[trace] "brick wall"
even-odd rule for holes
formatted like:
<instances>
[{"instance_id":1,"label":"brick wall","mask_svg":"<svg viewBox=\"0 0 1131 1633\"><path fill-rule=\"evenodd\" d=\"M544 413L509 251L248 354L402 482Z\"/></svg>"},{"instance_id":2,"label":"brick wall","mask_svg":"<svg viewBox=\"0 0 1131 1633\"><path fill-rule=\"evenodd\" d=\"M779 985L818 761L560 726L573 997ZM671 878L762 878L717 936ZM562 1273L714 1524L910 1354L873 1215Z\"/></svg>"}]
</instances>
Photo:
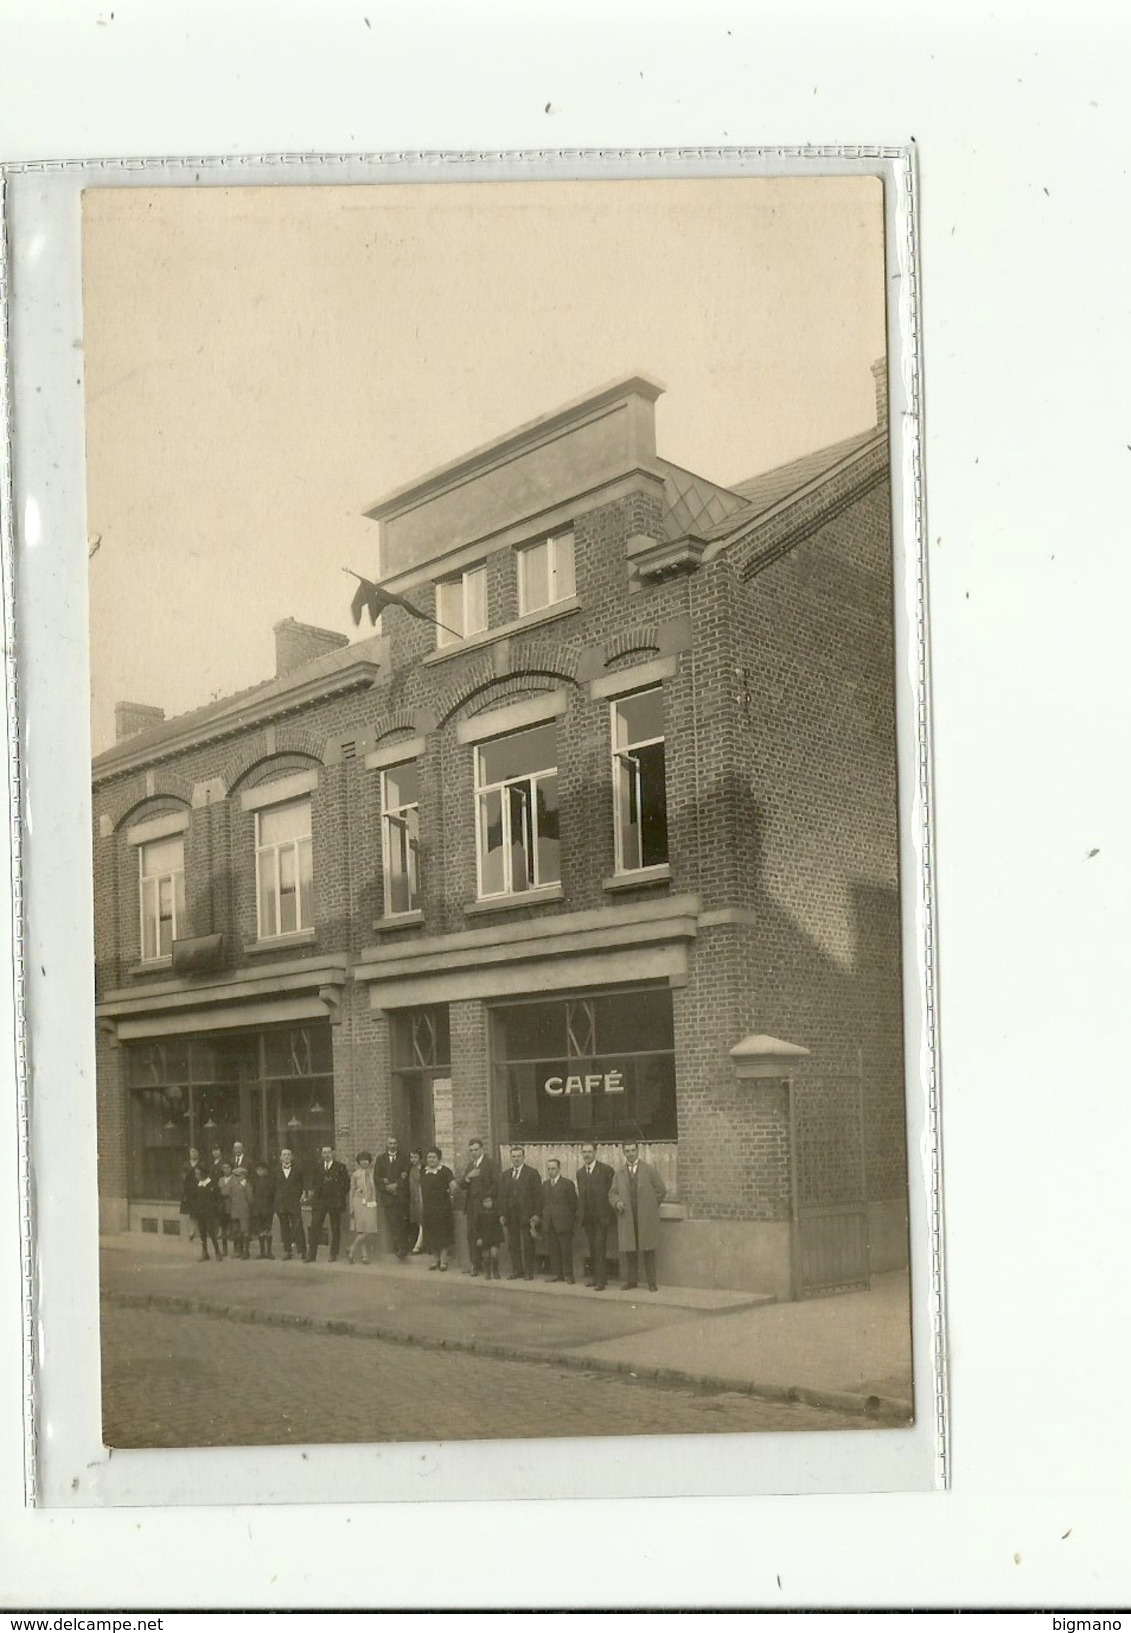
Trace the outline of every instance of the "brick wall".
<instances>
[{"instance_id":1,"label":"brick wall","mask_svg":"<svg viewBox=\"0 0 1131 1633\"><path fill-rule=\"evenodd\" d=\"M379 1155L392 1128L389 1018L371 1008L367 989L352 983L344 989L338 1022L333 1028L335 1116L339 1143L351 1159L362 1148Z\"/></svg>"},{"instance_id":2,"label":"brick wall","mask_svg":"<svg viewBox=\"0 0 1131 1633\"><path fill-rule=\"evenodd\" d=\"M128 982L138 956L137 856L124 840L128 821L189 805L195 783L219 778L222 797L193 809L186 841L186 904L192 933L225 930L241 963L256 942L254 814L240 810L240 791L302 768L319 770L312 808L317 942L294 953L357 952L383 933L378 773L326 744L395 742L435 719L420 766L423 927L396 930L399 942L452 931L611 905L602 882L614 866L608 702L590 700L580 677L648 659L667 620L690 614L694 640L664 685L672 880L649 892L698 891L704 913L729 911L741 921L701 927L686 985L674 993L680 1088L680 1192L694 1214L730 1219L785 1219L789 1205L788 1114L776 1085L737 1085L728 1051L746 1031L770 1032L811 1049L796 1081L815 1106L836 1106L837 1084L864 1082L869 1190L875 1199L902 1195L905 1175L896 855L890 526L888 489L879 483L762 570L752 553L723 554L690 576L633 588L624 543L632 533L663 537L660 502L645 490L574 518L579 612L434 662L435 630L395 608L384 614L393 666L366 690L306 705L287 721L173 755L155 773L140 768L95 789L96 970L99 994ZM569 693L569 710L557 726L563 901L469 919L463 909L476 895L473 750L456 742L458 723L484 709L560 685ZM347 985L333 1033L338 1137L347 1149L380 1148L392 1116L388 1017L371 1011L367 992ZM486 1017L481 1003L450 1005L457 1145L488 1128ZM105 1186L124 1185L125 1149L114 1063L100 1042L100 1148ZM487 560L492 625L517 615L514 552L504 549ZM430 587L409 595L431 611Z\"/></svg>"},{"instance_id":3,"label":"brick wall","mask_svg":"<svg viewBox=\"0 0 1131 1633\"><path fill-rule=\"evenodd\" d=\"M894 680L888 490L879 483L793 550L746 580L726 560L711 564L696 575L695 650L697 713L712 726L712 755L702 781L700 855L704 908L724 897L752 914L753 932L741 939L742 979L735 1012L747 1029L800 1043L812 1052L796 1074L796 1093L808 1097L806 1128L819 1163L824 1129L844 1130L847 1101L863 1085L867 1193L873 1201L904 1195L906 1170L897 862ZM697 1143L710 1150L706 1130Z\"/></svg>"},{"instance_id":4,"label":"brick wall","mask_svg":"<svg viewBox=\"0 0 1131 1633\"><path fill-rule=\"evenodd\" d=\"M446 1162L458 1173L459 1159L466 1151L469 1142L473 1137L489 1141L490 1119L490 1090L488 1060L487 1011L480 1001L459 1001L449 1005L454 1105L455 1151L444 1153Z\"/></svg>"}]
</instances>

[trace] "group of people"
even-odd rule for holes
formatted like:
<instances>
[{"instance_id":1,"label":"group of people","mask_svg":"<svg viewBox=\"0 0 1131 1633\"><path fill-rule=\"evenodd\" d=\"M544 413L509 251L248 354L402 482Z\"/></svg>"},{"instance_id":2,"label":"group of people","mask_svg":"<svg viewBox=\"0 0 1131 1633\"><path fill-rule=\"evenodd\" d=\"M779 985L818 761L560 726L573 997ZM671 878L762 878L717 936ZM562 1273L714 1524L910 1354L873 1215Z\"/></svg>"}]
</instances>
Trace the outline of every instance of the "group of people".
<instances>
[{"instance_id":1,"label":"group of people","mask_svg":"<svg viewBox=\"0 0 1131 1633\"><path fill-rule=\"evenodd\" d=\"M273 1258L273 1222L277 1217L284 1258L314 1262L328 1224L330 1261L340 1257L342 1216L348 1210L352 1231L348 1262L370 1263L370 1252L382 1234L398 1260L420 1252L431 1256L430 1270L447 1271L455 1242L455 1212L461 1202L466 1221L470 1275L500 1280L500 1249L506 1244L510 1280L535 1280L538 1255L545 1257L551 1282L575 1283L575 1239L582 1234L587 1286L604 1291L613 1226L624 1291L638 1287L641 1274L648 1289L657 1291L656 1252L665 1186L655 1167L640 1157L638 1144L626 1143L618 1170L599 1160L594 1143L583 1143L575 1179L563 1174L558 1158L547 1159L545 1178L526 1161L523 1145L511 1145L509 1167L497 1167L478 1138L469 1143L467 1160L459 1177L445 1164L439 1147L402 1154L397 1138L390 1136L380 1157L360 1150L352 1176L329 1145L322 1148L319 1161L303 1174L286 1148L275 1165L250 1164L241 1142L235 1142L230 1161L215 1147L209 1164L193 1149L185 1171L181 1211L192 1218L204 1260L211 1242L216 1257L249 1258L252 1239L258 1240L259 1258ZM312 1210L308 1236L301 1211L305 1202Z\"/></svg>"},{"instance_id":2,"label":"group of people","mask_svg":"<svg viewBox=\"0 0 1131 1633\"><path fill-rule=\"evenodd\" d=\"M252 1240L257 1241L259 1258L274 1258L274 1222L277 1217L284 1259L298 1257L313 1263L327 1221L330 1229L331 1258L336 1258L340 1247L341 1216L350 1192L350 1173L329 1146L322 1148L321 1161L304 1174L290 1149L283 1149L277 1164L252 1163L240 1141L235 1141L229 1160L216 1145L207 1161L197 1149L190 1149L182 1183L181 1213L189 1217L204 1260L210 1259L209 1244L217 1261L229 1257L249 1260ZM308 1238L301 1212L305 1202L312 1211Z\"/></svg>"}]
</instances>

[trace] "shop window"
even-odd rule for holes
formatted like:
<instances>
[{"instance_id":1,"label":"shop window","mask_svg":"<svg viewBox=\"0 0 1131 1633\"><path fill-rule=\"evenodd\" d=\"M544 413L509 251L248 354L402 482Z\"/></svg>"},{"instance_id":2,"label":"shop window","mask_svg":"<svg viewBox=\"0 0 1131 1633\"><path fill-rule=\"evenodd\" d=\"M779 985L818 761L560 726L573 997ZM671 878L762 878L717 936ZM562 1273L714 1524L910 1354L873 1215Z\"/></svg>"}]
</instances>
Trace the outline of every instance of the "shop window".
<instances>
[{"instance_id":1,"label":"shop window","mask_svg":"<svg viewBox=\"0 0 1131 1633\"><path fill-rule=\"evenodd\" d=\"M572 598L575 593L574 538L571 531L549 537L518 550L519 613L524 615Z\"/></svg>"},{"instance_id":2,"label":"shop window","mask_svg":"<svg viewBox=\"0 0 1131 1633\"><path fill-rule=\"evenodd\" d=\"M616 867L617 873L627 873L668 863L668 845L665 754L662 688L656 687L617 699L612 705L612 770Z\"/></svg>"},{"instance_id":3,"label":"shop window","mask_svg":"<svg viewBox=\"0 0 1131 1633\"><path fill-rule=\"evenodd\" d=\"M262 809L256 813L256 856L258 935L260 939L290 934L313 926L313 879L310 799L302 798Z\"/></svg>"},{"instance_id":4,"label":"shop window","mask_svg":"<svg viewBox=\"0 0 1131 1633\"><path fill-rule=\"evenodd\" d=\"M129 1088L129 1189L132 1199L169 1200L179 1199L183 1167L190 1147L196 1146L206 1162L214 1145L229 1153L232 1141L241 1137L239 1085L218 1070L217 1054L209 1040L176 1038L129 1046L125 1050L126 1077Z\"/></svg>"},{"instance_id":5,"label":"shop window","mask_svg":"<svg viewBox=\"0 0 1131 1633\"><path fill-rule=\"evenodd\" d=\"M488 626L487 597L487 569L485 564L480 564L436 583L436 613L438 645L444 646L486 630Z\"/></svg>"},{"instance_id":6,"label":"shop window","mask_svg":"<svg viewBox=\"0 0 1131 1633\"><path fill-rule=\"evenodd\" d=\"M381 776L382 810L382 839L384 866L384 911L388 916L420 909L419 832L419 767L414 762L389 768Z\"/></svg>"},{"instance_id":7,"label":"shop window","mask_svg":"<svg viewBox=\"0 0 1131 1633\"><path fill-rule=\"evenodd\" d=\"M515 894L560 881L560 847L555 726L549 724L490 741L476 749L477 843L480 897Z\"/></svg>"},{"instance_id":8,"label":"shop window","mask_svg":"<svg viewBox=\"0 0 1131 1633\"><path fill-rule=\"evenodd\" d=\"M332 1071L332 1045L328 1026L318 1025L285 1028L263 1032L263 1071L266 1078L306 1078L328 1074Z\"/></svg>"},{"instance_id":9,"label":"shop window","mask_svg":"<svg viewBox=\"0 0 1131 1633\"><path fill-rule=\"evenodd\" d=\"M185 914L184 885L184 840L181 834L144 843L139 846L141 954L144 961L169 958Z\"/></svg>"},{"instance_id":10,"label":"shop window","mask_svg":"<svg viewBox=\"0 0 1131 1633\"><path fill-rule=\"evenodd\" d=\"M334 1114L332 1042L329 1025L319 1023L306 1026L272 1029L261 1034L259 1041L259 1080L249 1098L250 1122L255 1126L255 1144L275 1154L289 1146L301 1167L314 1162L323 1143L334 1144Z\"/></svg>"},{"instance_id":11,"label":"shop window","mask_svg":"<svg viewBox=\"0 0 1131 1633\"><path fill-rule=\"evenodd\" d=\"M168 1097L161 1089L133 1090L130 1100L131 1195L149 1200L175 1200L180 1194L181 1178L188 1141L179 1102Z\"/></svg>"},{"instance_id":12,"label":"shop window","mask_svg":"<svg viewBox=\"0 0 1131 1633\"><path fill-rule=\"evenodd\" d=\"M675 1140L677 1133L674 1037L671 991L664 987L504 1005L492 1009L492 1058L499 1101L506 1104L508 1138L551 1141Z\"/></svg>"},{"instance_id":13,"label":"shop window","mask_svg":"<svg viewBox=\"0 0 1131 1633\"><path fill-rule=\"evenodd\" d=\"M129 1193L132 1200L178 1200L188 1148L196 1146L206 1163L216 1145L229 1157L234 1140L242 1140L249 1157L272 1160L284 1146L290 1146L302 1167L314 1161L322 1144L334 1140L334 1104L331 1031L327 1022L255 1032L166 1039L123 1046L129 1109Z\"/></svg>"}]
</instances>

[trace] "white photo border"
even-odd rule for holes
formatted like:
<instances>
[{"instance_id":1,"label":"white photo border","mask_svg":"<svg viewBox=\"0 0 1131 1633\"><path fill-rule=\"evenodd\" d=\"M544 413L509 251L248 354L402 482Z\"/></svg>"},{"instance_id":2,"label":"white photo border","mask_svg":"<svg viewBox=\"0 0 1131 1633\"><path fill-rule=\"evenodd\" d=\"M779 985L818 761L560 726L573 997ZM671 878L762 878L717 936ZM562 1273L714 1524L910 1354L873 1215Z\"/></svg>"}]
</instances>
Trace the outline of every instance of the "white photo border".
<instances>
[{"instance_id":1,"label":"white photo border","mask_svg":"<svg viewBox=\"0 0 1131 1633\"><path fill-rule=\"evenodd\" d=\"M4 167L4 252L0 274L3 440L3 573L13 911L17 936L16 1021L20 1210L25 1332L25 1493L28 1503L55 1506L575 1498L576 1443L569 1440L109 1451L101 1443L91 883L88 672L80 198L89 188L241 186L870 175L883 180L894 535L901 898L915 1421L908 1429L611 1440L602 1497L915 1491L949 1483L943 1255L925 504L915 149L881 146L785 146L257 156L31 163ZM67 1175L67 1227L47 1201L50 1175Z\"/></svg>"}]
</instances>

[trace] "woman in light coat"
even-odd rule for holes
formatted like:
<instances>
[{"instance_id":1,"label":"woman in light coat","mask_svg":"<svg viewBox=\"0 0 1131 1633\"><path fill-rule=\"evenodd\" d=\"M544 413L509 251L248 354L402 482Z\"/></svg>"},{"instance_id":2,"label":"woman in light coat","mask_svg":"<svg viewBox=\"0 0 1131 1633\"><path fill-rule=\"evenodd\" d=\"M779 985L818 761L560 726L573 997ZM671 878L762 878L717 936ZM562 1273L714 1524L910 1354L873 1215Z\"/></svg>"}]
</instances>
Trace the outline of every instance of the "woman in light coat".
<instances>
[{"instance_id":1,"label":"woman in light coat","mask_svg":"<svg viewBox=\"0 0 1131 1633\"><path fill-rule=\"evenodd\" d=\"M355 1263L355 1252L360 1251L362 1264L369 1264L368 1244L379 1232L379 1212L373 1168L373 1158L370 1152L362 1151L357 1154L355 1171L352 1175L349 1206L351 1225L354 1235L348 1250L349 1264Z\"/></svg>"}]
</instances>

